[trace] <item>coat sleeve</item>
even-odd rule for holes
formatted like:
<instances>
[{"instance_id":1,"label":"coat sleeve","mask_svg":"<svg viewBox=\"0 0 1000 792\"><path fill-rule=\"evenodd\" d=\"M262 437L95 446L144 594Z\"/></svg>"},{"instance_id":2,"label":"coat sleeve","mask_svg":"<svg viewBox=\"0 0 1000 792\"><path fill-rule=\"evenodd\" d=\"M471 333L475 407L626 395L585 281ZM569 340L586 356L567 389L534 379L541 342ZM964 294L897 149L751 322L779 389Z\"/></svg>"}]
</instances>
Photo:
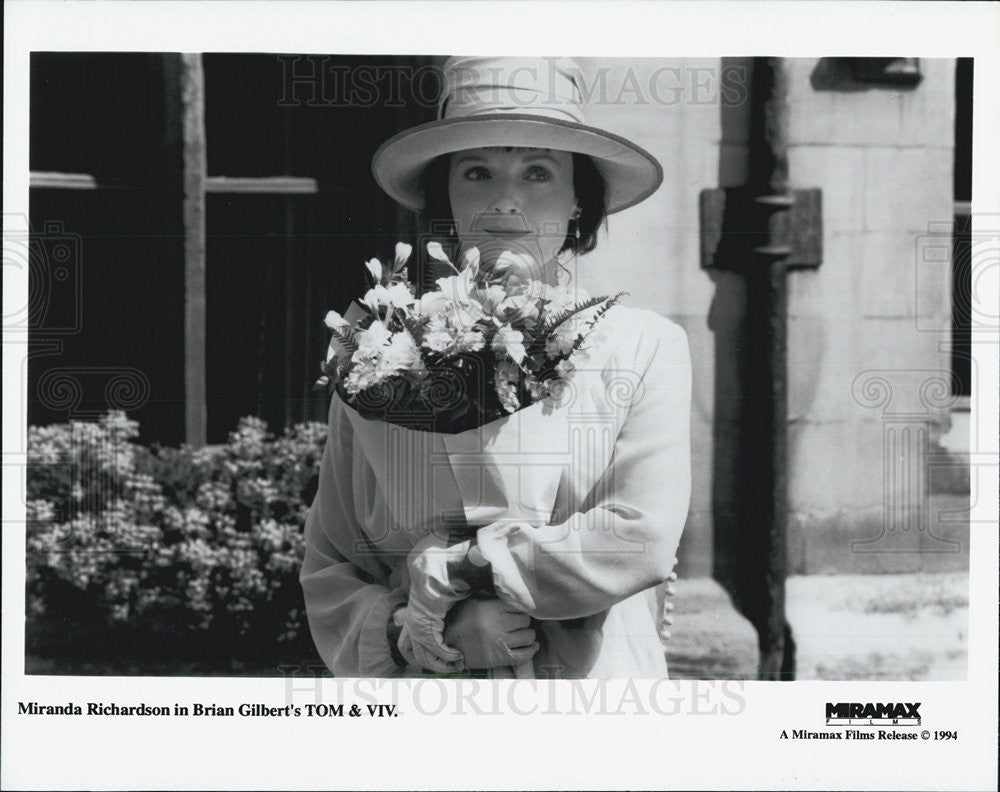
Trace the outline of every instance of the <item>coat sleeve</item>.
<instances>
[{"instance_id":1,"label":"coat sleeve","mask_svg":"<svg viewBox=\"0 0 1000 792\"><path fill-rule=\"evenodd\" d=\"M481 554L491 563L497 595L538 619L568 619L592 615L664 580L669 575L687 514L690 494L690 411L691 367L686 335L680 327L650 312L635 343L613 358L613 366L623 366L640 376L628 402L627 410L610 462L578 511L562 523L526 528L496 540L490 538L490 526L479 531Z\"/></svg>"},{"instance_id":2,"label":"coat sleeve","mask_svg":"<svg viewBox=\"0 0 1000 792\"><path fill-rule=\"evenodd\" d=\"M357 549L365 547L367 541L353 509L352 487L354 458L352 430L338 399L334 395L329 414L329 431L320 466L318 490L307 517L305 528L305 554L300 576L310 630L321 658L335 676L390 676L402 671L393 659L386 634L387 622L395 606L406 601L405 592L390 588L385 567L373 555L357 553Z\"/></svg>"}]
</instances>

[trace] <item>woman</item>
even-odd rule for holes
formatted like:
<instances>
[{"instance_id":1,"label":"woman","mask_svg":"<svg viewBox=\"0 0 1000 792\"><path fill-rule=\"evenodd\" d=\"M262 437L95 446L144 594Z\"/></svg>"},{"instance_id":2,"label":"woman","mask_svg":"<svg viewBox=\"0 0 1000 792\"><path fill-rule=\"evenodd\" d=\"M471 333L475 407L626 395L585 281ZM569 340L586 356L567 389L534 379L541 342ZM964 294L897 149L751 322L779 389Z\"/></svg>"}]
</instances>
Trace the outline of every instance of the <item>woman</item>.
<instances>
[{"instance_id":1,"label":"woman","mask_svg":"<svg viewBox=\"0 0 1000 792\"><path fill-rule=\"evenodd\" d=\"M357 676L488 671L497 676L512 668L529 668L536 677L665 677L667 667L647 595L670 574L687 511L690 486L689 434L690 366L685 333L652 311L614 307L598 320L587 359L573 375L570 397L514 413L509 420L542 429L519 433L513 456L478 456L483 447L463 448L464 439L413 449L412 435L372 442L372 432L393 432L393 427L363 419L334 395L318 491L306 525L307 549L301 575L310 627L320 654L335 675ZM638 203L657 190L663 175L657 160L630 141L586 125L572 62L565 59L452 58L445 64L439 120L405 131L383 144L372 161L379 186L403 206L422 213L435 229L446 219L460 254L475 246L483 268L503 269L508 276L565 286L564 255L591 251L606 215ZM490 497L491 481L512 474L519 489L516 498Z\"/></svg>"}]
</instances>

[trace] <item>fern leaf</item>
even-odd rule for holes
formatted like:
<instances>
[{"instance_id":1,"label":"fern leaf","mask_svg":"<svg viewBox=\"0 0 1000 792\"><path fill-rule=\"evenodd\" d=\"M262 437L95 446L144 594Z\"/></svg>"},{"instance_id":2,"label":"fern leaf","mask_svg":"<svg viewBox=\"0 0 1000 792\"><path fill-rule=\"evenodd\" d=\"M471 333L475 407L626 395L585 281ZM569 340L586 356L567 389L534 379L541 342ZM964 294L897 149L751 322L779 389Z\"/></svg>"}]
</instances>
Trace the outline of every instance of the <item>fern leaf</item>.
<instances>
[{"instance_id":1,"label":"fern leaf","mask_svg":"<svg viewBox=\"0 0 1000 792\"><path fill-rule=\"evenodd\" d=\"M359 348L356 339L356 334L353 328L346 326L342 328L332 328L331 332L333 336L345 349L348 353L348 355L352 355Z\"/></svg>"},{"instance_id":2,"label":"fern leaf","mask_svg":"<svg viewBox=\"0 0 1000 792\"><path fill-rule=\"evenodd\" d=\"M570 355L581 347L587 337L594 327L607 312L612 307L627 293L623 291L610 298L604 298L605 303L586 324L583 332L577 335L570 351Z\"/></svg>"},{"instance_id":3,"label":"fern leaf","mask_svg":"<svg viewBox=\"0 0 1000 792\"><path fill-rule=\"evenodd\" d=\"M605 302L609 298L603 297L593 297L576 303L572 306L559 312L556 316L551 318L546 321L543 331L546 335L550 334L554 329L575 315L587 309Z\"/></svg>"}]
</instances>

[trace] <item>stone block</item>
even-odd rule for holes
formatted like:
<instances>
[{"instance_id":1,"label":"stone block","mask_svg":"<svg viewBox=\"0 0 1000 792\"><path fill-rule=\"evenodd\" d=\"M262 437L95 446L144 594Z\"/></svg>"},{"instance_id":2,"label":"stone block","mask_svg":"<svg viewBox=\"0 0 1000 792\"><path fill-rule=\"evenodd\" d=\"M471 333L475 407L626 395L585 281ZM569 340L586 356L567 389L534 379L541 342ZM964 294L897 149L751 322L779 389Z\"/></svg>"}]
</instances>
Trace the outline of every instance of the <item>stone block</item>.
<instances>
[{"instance_id":1,"label":"stone block","mask_svg":"<svg viewBox=\"0 0 1000 792\"><path fill-rule=\"evenodd\" d=\"M863 195L866 230L898 232L906 230L921 233L925 232L930 222L950 221L953 210L952 180L953 154L952 147L927 147L903 148L896 146L869 147L865 151L865 183Z\"/></svg>"},{"instance_id":2,"label":"stone block","mask_svg":"<svg viewBox=\"0 0 1000 792\"><path fill-rule=\"evenodd\" d=\"M858 322L860 328L858 336L859 344L856 350L860 375L869 372L911 370L925 371L934 376L950 371L950 354L942 350L950 340L950 331L931 332L918 330L912 317L895 318L875 317L866 317Z\"/></svg>"},{"instance_id":3,"label":"stone block","mask_svg":"<svg viewBox=\"0 0 1000 792\"><path fill-rule=\"evenodd\" d=\"M912 318L912 326L927 330L951 331L951 260L936 260L928 255L930 251L924 243L929 237L918 232L897 230L885 232L872 232L865 235L862 257L861 313L868 318Z\"/></svg>"},{"instance_id":4,"label":"stone block","mask_svg":"<svg viewBox=\"0 0 1000 792\"><path fill-rule=\"evenodd\" d=\"M884 539L895 540L886 533L882 509L868 510L846 509L841 511L807 514L795 513L790 530L801 533L804 546L804 563L801 571L807 575L843 572L865 573L896 573L921 571L923 565L919 549L919 537L907 535L905 545L894 542L890 547Z\"/></svg>"},{"instance_id":5,"label":"stone block","mask_svg":"<svg viewBox=\"0 0 1000 792\"><path fill-rule=\"evenodd\" d=\"M822 262L817 269L794 271L789 276L789 316L824 316L833 321L851 321L858 312L862 294L863 251L868 237L864 232L839 233L830 229L825 220L833 213L824 207L824 232Z\"/></svg>"},{"instance_id":6,"label":"stone block","mask_svg":"<svg viewBox=\"0 0 1000 792\"><path fill-rule=\"evenodd\" d=\"M828 512L843 509L864 511L880 508L883 501L883 427L874 420L803 422L791 425L789 435L789 499L791 508L798 513Z\"/></svg>"},{"instance_id":7,"label":"stone block","mask_svg":"<svg viewBox=\"0 0 1000 792\"><path fill-rule=\"evenodd\" d=\"M792 185L798 189L818 188L822 189L823 221L824 236L862 230L865 220L865 191L867 186L866 171L867 151L862 147L843 145L806 145L795 141L789 148L789 172Z\"/></svg>"},{"instance_id":8,"label":"stone block","mask_svg":"<svg viewBox=\"0 0 1000 792\"><path fill-rule=\"evenodd\" d=\"M849 509L811 513L796 511L790 520L790 544L797 549L794 572L803 574L937 572L967 570L969 562L969 525L964 516L968 500L964 496L928 494L905 510L893 502L872 510Z\"/></svg>"},{"instance_id":9,"label":"stone block","mask_svg":"<svg viewBox=\"0 0 1000 792\"><path fill-rule=\"evenodd\" d=\"M849 361L849 355L836 338L844 335L821 316L788 318L788 418L793 422L808 420L821 416L823 420L837 419L843 415L842 411L830 414L828 408L842 402L838 378L841 364Z\"/></svg>"},{"instance_id":10,"label":"stone block","mask_svg":"<svg viewBox=\"0 0 1000 792\"><path fill-rule=\"evenodd\" d=\"M858 359L858 350L860 343L861 323L846 314L838 317L797 317L789 319L788 354L789 388L789 420L795 422L837 422L857 417L855 403L852 398L852 383L861 370Z\"/></svg>"}]
</instances>

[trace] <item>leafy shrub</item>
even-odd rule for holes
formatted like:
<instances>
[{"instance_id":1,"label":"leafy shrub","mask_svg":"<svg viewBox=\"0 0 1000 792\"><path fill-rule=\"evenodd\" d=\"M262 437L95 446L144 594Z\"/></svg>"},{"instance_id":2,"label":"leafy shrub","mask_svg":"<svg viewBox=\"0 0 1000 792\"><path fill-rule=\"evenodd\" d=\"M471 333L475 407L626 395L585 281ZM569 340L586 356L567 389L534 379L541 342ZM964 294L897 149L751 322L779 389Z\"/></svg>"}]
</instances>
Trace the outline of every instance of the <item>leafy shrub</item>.
<instances>
[{"instance_id":1,"label":"leafy shrub","mask_svg":"<svg viewBox=\"0 0 1000 792\"><path fill-rule=\"evenodd\" d=\"M308 638L297 577L304 546L302 532L309 506L309 486L318 471L327 426L314 422L298 424L274 438L260 419L244 417L225 445L197 449L137 445L138 423L115 411L96 423L80 422L29 428L27 486L27 596L28 638L66 634L105 629L145 637L158 646L175 641L241 650Z\"/></svg>"}]
</instances>

